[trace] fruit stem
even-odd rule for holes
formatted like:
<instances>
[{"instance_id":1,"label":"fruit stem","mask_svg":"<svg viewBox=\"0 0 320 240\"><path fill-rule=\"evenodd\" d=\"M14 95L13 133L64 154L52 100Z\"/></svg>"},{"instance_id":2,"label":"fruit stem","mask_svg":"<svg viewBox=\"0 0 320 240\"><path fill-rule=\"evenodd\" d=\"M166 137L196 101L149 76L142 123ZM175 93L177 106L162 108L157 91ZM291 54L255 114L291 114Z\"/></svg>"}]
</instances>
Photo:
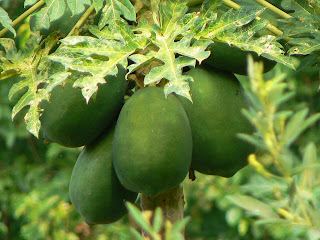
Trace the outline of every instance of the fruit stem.
<instances>
[{"instance_id":1,"label":"fruit stem","mask_svg":"<svg viewBox=\"0 0 320 240\"><path fill-rule=\"evenodd\" d=\"M34 5L26 11L13 21L12 26L13 27L20 23L22 21L39 8L40 8L45 4L45 0L40 0L39 2ZM6 28L5 28L0 31L0 37L3 37L9 30Z\"/></svg>"},{"instance_id":2,"label":"fruit stem","mask_svg":"<svg viewBox=\"0 0 320 240\"><path fill-rule=\"evenodd\" d=\"M159 206L162 210L165 220L169 220L173 224L183 219L184 215L184 206L185 202L183 190L183 185L181 184L174 188L162 193L158 194L154 196L149 196L145 194L141 194L141 199L140 203L142 211L149 210L154 211ZM162 231L161 235L164 235L165 231ZM160 239L165 239L165 236L164 236Z\"/></svg>"}]
</instances>

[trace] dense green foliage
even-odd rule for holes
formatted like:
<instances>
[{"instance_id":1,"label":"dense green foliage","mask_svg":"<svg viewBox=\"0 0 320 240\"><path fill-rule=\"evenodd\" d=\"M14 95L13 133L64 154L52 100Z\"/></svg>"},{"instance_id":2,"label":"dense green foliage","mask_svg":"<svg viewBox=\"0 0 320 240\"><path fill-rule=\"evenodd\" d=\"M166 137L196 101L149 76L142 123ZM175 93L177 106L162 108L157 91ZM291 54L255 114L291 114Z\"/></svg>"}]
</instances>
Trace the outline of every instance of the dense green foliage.
<instances>
[{"instance_id":1,"label":"dense green foliage","mask_svg":"<svg viewBox=\"0 0 320 240\"><path fill-rule=\"evenodd\" d=\"M73 169L69 187L69 193L71 202L88 224L104 224L117 221L127 213L124 203L126 201L134 202L138 194L126 190L120 183L115 173L112 162L112 145L114 130L111 130L100 137L96 141L91 144L86 146L81 152Z\"/></svg>"},{"instance_id":2,"label":"dense green foliage","mask_svg":"<svg viewBox=\"0 0 320 240\"><path fill-rule=\"evenodd\" d=\"M185 239L192 240L287 240L320 240L320 221L319 106L319 38L320 1L310 0L269 0L287 13L268 6L264 0L220 0L151 0L1 0L0 5L0 23L4 28L0 34L0 239L12 240L76 240L128 240L144 240L141 230L153 240L184 240L182 232L188 222ZM135 190L155 194L182 182L190 166L194 167L195 152L202 156L198 171L207 174L191 171L189 177L196 182L184 180L186 218L171 225L159 210L142 212L138 209L139 197L136 206L129 203L123 205L123 188L116 177L111 157L114 152L126 168L122 178L133 175ZM112 77L122 92L117 110L109 92L100 98L104 80ZM66 141L68 146L74 147L87 144L78 158L69 194L67 185L80 148L65 148L54 143L55 136ZM127 101L124 114L118 121L119 135L113 139L111 125L118 115L124 97ZM217 86L208 81L200 87L201 94L195 92L195 87L204 83L201 79L212 79L212 74L223 78ZM114 109L112 115L103 121L104 107ZM249 57L247 62L248 53L265 64L265 70ZM149 95L139 100L139 104L132 104L143 92L150 91ZM214 74L209 64L227 72ZM239 112L245 105L244 95L248 96L250 107ZM91 223L114 222L108 225L88 225L83 219ZM121 80L116 76L119 66L124 69ZM41 139L43 132L47 141L37 140L24 129ZM52 123L48 129L43 121L49 113L48 123ZM231 73L236 73L246 94ZM116 222L126 212L128 208L130 219L125 217ZM117 146L111 154L111 145L114 139ZM113 193L99 197L104 192L101 188ZM97 127L94 137L87 133ZM132 83L126 90L125 78ZM180 106L177 94L185 104ZM247 130L239 130L239 126L247 126ZM14 20L26 9L27 13ZM93 112L85 111L93 105ZM233 78L238 84L229 84ZM208 141L202 143L203 137L208 137Z\"/></svg>"},{"instance_id":3,"label":"dense green foliage","mask_svg":"<svg viewBox=\"0 0 320 240\"><path fill-rule=\"evenodd\" d=\"M203 68L198 67L194 69L190 70L189 74L193 76L195 80L191 85L191 95L193 99L193 103L183 98L179 98L183 105L189 119L192 131L193 145L192 168L202 173L218 175L226 177L230 177L247 164L247 158L250 153L254 152L254 148L251 145L237 138L237 133L251 133L253 130L251 126L241 113L242 108L246 108L248 105L242 86L234 75L230 73L220 72L209 67Z\"/></svg>"},{"instance_id":4,"label":"dense green foliage","mask_svg":"<svg viewBox=\"0 0 320 240\"><path fill-rule=\"evenodd\" d=\"M264 71L265 73L271 70L277 63L256 54L258 53L245 51L233 46L230 46L226 43L219 42L215 42L208 47L212 53L208 59L204 61L204 64L221 70L231 72L242 75L247 75L247 57L250 53L256 61L262 61L264 65Z\"/></svg>"},{"instance_id":5,"label":"dense green foliage","mask_svg":"<svg viewBox=\"0 0 320 240\"><path fill-rule=\"evenodd\" d=\"M113 159L115 169L121 183L128 189L132 191L144 193L148 195L154 195L174 187L183 181L190 168L192 149L192 140L189 122L186 114L182 106L176 97L170 94L167 99L161 88L148 87L139 90L126 102L121 111L116 126L113 147Z\"/></svg>"},{"instance_id":6,"label":"dense green foliage","mask_svg":"<svg viewBox=\"0 0 320 240\"><path fill-rule=\"evenodd\" d=\"M96 96L91 99L88 104L82 95L80 89L73 88L71 84L67 83L64 87L58 86L54 89L51 95L50 101L42 103L41 105L44 109L41 118L44 139L49 142L55 142L67 147L79 147L91 143L102 131L110 126L119 112L122 105L126 89L125 72L123 68L120 68L117 78L110 76L106 78L106 83L101 84Z\"/></svg>"}]
</instances>

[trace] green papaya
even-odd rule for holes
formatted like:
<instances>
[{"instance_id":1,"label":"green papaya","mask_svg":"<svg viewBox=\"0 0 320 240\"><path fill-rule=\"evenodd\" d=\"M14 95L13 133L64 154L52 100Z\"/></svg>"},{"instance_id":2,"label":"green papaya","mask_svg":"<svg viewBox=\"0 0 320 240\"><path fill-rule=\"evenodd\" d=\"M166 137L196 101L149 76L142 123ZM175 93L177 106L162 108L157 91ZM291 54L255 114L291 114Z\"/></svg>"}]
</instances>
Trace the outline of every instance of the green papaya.
<instances>
[{"instance_id":1,"label":"green papaya","mask_svg":"<svg viewBox=\"0 0 320 240\"><path fill-rule=\"evenodd\" d=\"M112 157L112 144L114 132L114 128L101 136L91 144L85 146L79 156L73 169L69 187L69 194L71 202L75 208L85 220L89 224L104 224L114 222L118 220L127 213L124 201L134 202L138 194L126 190L120 183L113 168Z\"/></svg>"},{"instance_id":2,"label":"green papaya","mask_svg":"<svg viewBox=\"0 0 320 240\"><path fill-rule=\"evenodd\" d=\"M236 135L238 133L251 133L253 129L246 118L241 114L241 109L247 107L247 102L242 87L236 77L230 73L214 71L208 68L198 67L191 70L187 73L193 77L195 81L190 84L193 103L187 99L180 96L178 96L188 116L192 131L193 145L193 154L191 167L195 170L202 173L212 175L219 175L225 177L230 177L247 164L247 156L254 151L254 148L249 144L239 139Z\"/></svg>"},{"instance_id":3,"label":"green papaya","mask_svg":"<svg viewBox=\"0 0 320 240\"><path fill-rule=\"evenodd\" d=\"M144 193L151 196L170 189L180 184L184 179L189 170L192 154L192 139L190 125L186 114L178 99L172 93L166 98L162 88L154 87L148 87L139 90L124 104L117 121L113 145L113 159L115 170L119 179L123 186L132 191Z\"/></svg>"},{"instance_id":4,"label":"green papaya","mask_svg":"<svg viewBox=\"0 0 320 240\"><path fill-rule=\"evenodd\" d=\"M67 147L78 147L89 144L91 142L105 129L109 127L119 113L122 106L126 89L125 70L120 67L117 77L111 76L106 76L106 83L100 84L96 96L91 99L88 104L86 102L82 94L80 89L73 88L71 84L67 83L64 87L58 86L53 89L49 102L46 101L40 104L40 107L44 109L40 118L45 141L54 142Z\"/></svg>"},{"instance_id":5,"label":"green papaya","mask_svg":"<svg viewBox=\"0 0 320 240\"><path fill-rule=\"evenodd\" d=\"M262 61L264 65L264 73L265 73L273 69L276 64L276 62L257 55L257 53L244 51L234 46L230 46L226 43L220 42L216 42L209 45L209 49L211 53L210 57L203 62L205 65L216 68L220 70L226 71L241 75L247 75L247 55L250 54L252 55L255 61Z\"/></svg>"}]
</instances>

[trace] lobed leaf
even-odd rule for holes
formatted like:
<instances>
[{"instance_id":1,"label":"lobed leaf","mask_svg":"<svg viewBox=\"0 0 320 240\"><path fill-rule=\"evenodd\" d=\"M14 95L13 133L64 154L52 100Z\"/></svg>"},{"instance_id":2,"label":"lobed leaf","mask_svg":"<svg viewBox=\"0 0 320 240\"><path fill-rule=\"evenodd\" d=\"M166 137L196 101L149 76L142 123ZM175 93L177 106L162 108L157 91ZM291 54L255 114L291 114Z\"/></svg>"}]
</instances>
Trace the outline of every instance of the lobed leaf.
<instances>
[{"instance_id":1,"label":"lobed leaf","mask_svg":"<svg viewBox=\"0 0 320 240\"><path fill-rule=\"evenodd\" d=\"M121 20L121 15L126 19L130 21L136 21L136 15L134 7L130 1L131 0L106 0L105 6L102 10L101 18L100 18L98 26L100 30L101 29L108 24L116 24L117 26L117 21ZM118 29L121 29L120 25Z\"/></svg>"},{"instance_id":2,"label":"lobed leaf","mask_svg":"<svg viewBox=\"0 0 320 240\"><path fill-rule=\"evenodd\" d=\"M211 39L214 38L224 32L228 31L232 32L236 30L236 29L245 25L253 21L257 16L261 14L264 10L262 7L243 7L236 11L235 12L232 8L224 14L218 19L214 19L213 21L209 22L208 21L208 26L201 33L202 37ZM208 11L203 14L208 14ZM214 7L212 10L216 10Z\"/></svg>"},{"instance_id":3,"label":"lobed leaf","mask_svg":"<svg viewBox=\"0 0 320 240\"><path fill-rule=\"evenodd\" d=\"M12 34L13 32L14 37L16 37L16 32L14 28L12 26L12 21L9 16L7 12L2 8L0 6L0 24L4 27L8 29Z\"/></svg>"},{"instance_id":4,"label":"lobed leaf","mask_svg":"<svg viewBox=\"0 0 320 240\"><path fill-rule=\"evenodd\" d=\"M85 5L91 6L89 5L91 5L91 1L89 0L66 0L68 6L72 13L72 15L76 15L82 13L86 9Z\"/></svg>"}]
</instances>

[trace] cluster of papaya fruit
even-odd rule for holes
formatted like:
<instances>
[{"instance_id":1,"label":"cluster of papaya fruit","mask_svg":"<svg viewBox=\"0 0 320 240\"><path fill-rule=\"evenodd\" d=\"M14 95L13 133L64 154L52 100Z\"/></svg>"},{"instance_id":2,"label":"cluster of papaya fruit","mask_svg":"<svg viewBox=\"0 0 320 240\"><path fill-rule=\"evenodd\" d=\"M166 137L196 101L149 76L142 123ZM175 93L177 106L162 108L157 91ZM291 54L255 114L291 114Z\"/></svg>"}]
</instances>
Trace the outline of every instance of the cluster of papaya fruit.
<instances>
[{"instance_id":1,"label":"cluster of papaya fruit","mask_svg":"<svg viewBox=\"0 0 320 240\"><path fill-rule=\"evenodd\" d=\"M162 88L158 87L149 87L138 89L124 104L124 99L127 88L127 83L125 78L126 70L119 66L117 77L111 76L106 77L106 83L99 85L99 89L87 104L81 93L81 89L74 89L70 83L54 88L51 94L50 101L41 103L42 113L40 117L44 139L49 142L55 142L67 147L79 147L84 146L77 160L72 173L69 188L70 199L72 203L88 224L104 224L116 221L126 214L125 201L135 202L138 193L142 193L152 196L170 189L180 184L191 169L204 174L230 177L247 164L247 156L254 151L252 146L237 138L236 133L251 133L253 129L249 123L241 113L241 109L247 107L246 97L240 83L233 73L226 71L221 71L221 64L217 66L209 58L204 64L186 72L195 79L190 83L192 102L183 97L173 94L166 97Z\"/></svg>"}]
</instances>

